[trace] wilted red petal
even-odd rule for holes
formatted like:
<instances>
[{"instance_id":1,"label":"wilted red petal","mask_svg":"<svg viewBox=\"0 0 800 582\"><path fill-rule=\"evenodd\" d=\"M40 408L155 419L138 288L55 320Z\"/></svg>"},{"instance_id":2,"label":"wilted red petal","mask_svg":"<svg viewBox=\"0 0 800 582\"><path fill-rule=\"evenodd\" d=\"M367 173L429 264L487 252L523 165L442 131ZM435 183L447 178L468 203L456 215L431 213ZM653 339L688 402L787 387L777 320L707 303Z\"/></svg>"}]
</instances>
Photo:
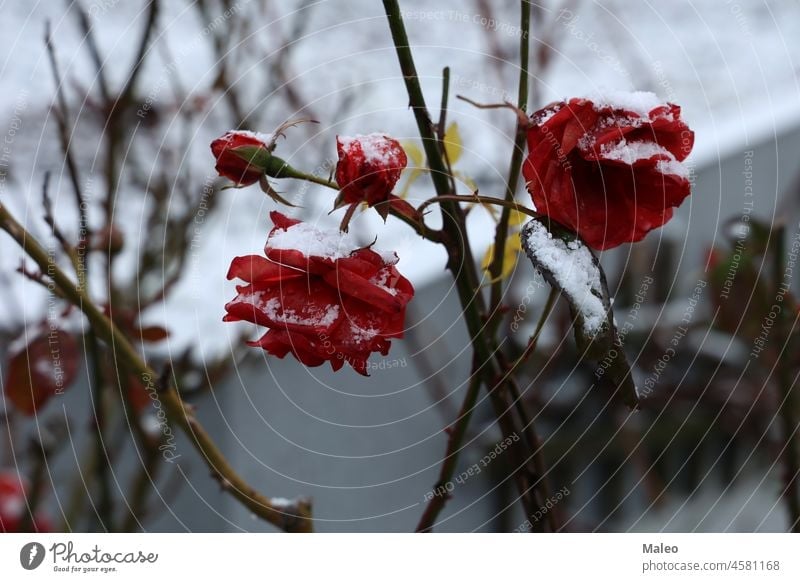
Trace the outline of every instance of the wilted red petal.
<instances>
[{"instance_id":1,"label":"wilted red petal","mask_svg":"<svg viewBox=\"0 0 800 582\"><path fill-rule=\"evenodd\" d=\"M376 308L389 313L397 312L404 307L404 302L387 290L372 283L367 279L353 272L343 269L327 272L323 277L328 284L345 294L369 304Z\"/></svg>"},{"instance_id":2,"label":"wilted red petal","mask_svg":"<svg viewBox=\"0 0 800 582\"><path fill-rule=\"evenodd\" d=\"M257 255L248 255L234 258L230 266L227 276L228 280L235 279L240 279L248 283L271 284L290 279L305 277L306 275L303 271L284 266Z\"/></svg>"},{"instance_id":3,"label":"wilted red petal","mask_svg":"<svg viewBox=\"0 0 800 582\"><path fill-rule=\"evenodd\" d=\"M77 343L72 336L61 330L53 330L47 334L38 336L21 351L10 359L5 380L5 394L18 410L31 416L43 406L55 395L61 393L73 383L77 374L79 353Z\"/></svg>"},{"instance_id":4,"label":"wilted red petal","mask_svg":"<svg viewBox=\"0 0 800 582\"><path fill-rule=\"evenodd\" d=\"M267 327L310 333L329 333L338 323L341 312L338 297L335 291L322 283L319 279L314 279L309 282L293 280L278 285L268 286L249 285L238 287L239 295L225 306L230 315Z\"/></svg>"},{"instance_id":5,"label":"wilted red petal","mask_svg":"<svg viewBox=\"0 0 800 582\"><path fill-rule=\"evenodd\" d=\"M153 325L155 326L148 326L140 327L134 331L136 337L145 342L155 343L161 341L162 341L170 336L170 331L161 326Z\"/></svg>"},{"instance_id":6,"label":"wilted red petal","mask_svg":"<svg viewBox=\"0 0 800 582\"><path fill-rule=\"evenodd\" d=\"M274 228L285 230L301 222L300 220L294 219L286 216L278 211L270 211L270 220L273 222Z\"/></svg>"}]
</instances>

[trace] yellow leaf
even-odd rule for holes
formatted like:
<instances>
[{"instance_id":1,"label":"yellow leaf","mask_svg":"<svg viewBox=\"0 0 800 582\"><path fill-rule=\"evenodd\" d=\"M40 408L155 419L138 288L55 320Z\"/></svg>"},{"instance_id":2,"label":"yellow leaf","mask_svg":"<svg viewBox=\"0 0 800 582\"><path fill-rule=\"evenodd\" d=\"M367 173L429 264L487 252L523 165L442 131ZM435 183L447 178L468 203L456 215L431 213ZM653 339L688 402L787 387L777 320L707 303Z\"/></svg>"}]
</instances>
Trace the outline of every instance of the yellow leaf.
<instances>
[{"instance_id":1,"label":"yellow leaf","mask_svg":"<svg viewBox=\"0 0 800 582\"><path fill-rule=\"evenodd\" d=\"M409 165L404 171L405 181L401 190L396 193L400 198L406 198L409 192L411 185L426 171L424 154L420 147L415 142L409 141L403 141L401 144L407 155L410 161Z\"/></svg>"},{"instance_id":2,"label":"yellow leaf","mask_svg":"<svg viewBox=\"0 0 800 582\"><path fill-rule=\"evenodd\" d=\"M425 157L423 152L419 146L415 142L409 141L404 141L400 143L411 162L410 166L413 168L420 168L424 166Z\"/></svg>"},{"instance_id":3,"label":"yellow leaf","mask_svg":"<svg viewBox=\"0 0 800 582\"><path fill-rule=\"evenodd\" d=\"M515 210L511 210L509 217L509 223L508 223L510 227L516 227L522 225L528 218L528 216L519 211Z\"/></svg>"},{"instance_id":4,"label":"yellow leaf","mask_svg":"<svg viewBox=\"0 0 800 582\"><path fill-rule=\"evenodd\" d=\"M519 254L522 251L521 242L518 234L512 234L507 238L505 246L501 272L498 278L494 279L492 282L499 280L505 280L511 275L516 265ZM494 255L494 245L492 244L487 250L482 260L482 269L488 274Z\"/></svg>"},{"instance_id":5,"label":"yellow leaf","mask_svg":"<svg viewBox=\"0 0 800 582\"><path fill-rule=\"evenodd\" d=\"M458 171L453 172L454 177L462 183L472 192L478 192L478 186L476 182L471 178L465 174Z\"/></svg>"},{"instance_id":6,"label":"yellow leaf","mask_svg":"<svg viewBox=\"0 0 800 582\"><path fill-rule=\"evenodd\" d=\"M452 122L447 128L444 137L444 146L447 157L451 165L454 165L460 157L462 153L462 142L459 129L456 122Z\"/></svg>"}]
</instances>

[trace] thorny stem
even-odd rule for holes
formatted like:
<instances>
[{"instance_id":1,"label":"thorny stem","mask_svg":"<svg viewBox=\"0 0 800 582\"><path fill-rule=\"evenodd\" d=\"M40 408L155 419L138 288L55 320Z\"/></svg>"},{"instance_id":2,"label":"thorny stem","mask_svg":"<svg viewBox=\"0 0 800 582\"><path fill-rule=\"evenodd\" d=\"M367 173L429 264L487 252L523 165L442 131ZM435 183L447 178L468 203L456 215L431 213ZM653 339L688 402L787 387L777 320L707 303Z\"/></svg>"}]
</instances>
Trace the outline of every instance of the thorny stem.
<instances>
[{"instance_id":1,"label":"thorny stem","mask_svg":"<svg viewBox=\"0 0 800 582\"><path fill-rule=\"evenodd\" d=\"M504 437L509 437L517 432L510 413L505 385L494 381L499 372L493 357L490 338L486 334L483 316L485 309L484 299L480 292L480 282L472 252L466 239L465 218L463 210L458 202L464 198L454 196L449 173L439 147L434 128L427 110L398 1L394 0L383 0L384 7L409 98L409 103L416 121L438 199L441 203L444 236L442 241L448 252L448 268L453 274L475 357L486 369L481 376L486 385L497 420ZM520 472L523 462L514 459L515 476L523 505L527 513L533 512L536 508L528 494L529 486ZM511 453L515 458L519 453L512 447Z\"/></svg>"},{"instance_id":2,"label":"thorny stem","mask_svg":"<svg viewBox=\"0 0 800 582\"><path fill-rule=\"evenodd\" d=\"M59 288L67 299L84 313L98 337L109 345L117 358L147 386L152 389L159 389L158 393L170 423L181 428L223 488L257 516L287 532L307 532L312 530L311 509L310 501L300 498L291 506L276 505L269 499L259 493L237 474L197 419L189 406L185 405L177 391L171 386L155 386L156 373L146 364L126 337L91 301L82 287L76 285L57 265L53 264L46 251L36 239L0 204L0 228L8 233L17 243L51 278L54 285Z\"/></svg>"}]
</instances>

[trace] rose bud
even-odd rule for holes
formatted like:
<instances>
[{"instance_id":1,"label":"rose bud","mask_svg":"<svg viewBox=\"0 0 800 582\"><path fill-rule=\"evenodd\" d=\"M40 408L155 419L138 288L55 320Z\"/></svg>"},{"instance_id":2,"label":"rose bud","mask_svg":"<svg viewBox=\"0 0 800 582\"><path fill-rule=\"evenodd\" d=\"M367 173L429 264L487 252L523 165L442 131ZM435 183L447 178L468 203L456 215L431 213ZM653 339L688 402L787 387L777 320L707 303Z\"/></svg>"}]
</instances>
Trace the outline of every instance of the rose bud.
<instances>
[{"instance_id":1,"label":"rose bud","mask_svg":"<svg viewBox=\"0 0 800 582\"><path fill-rule=\"evenodd\" d=\"M407 166L407 155L398 141L378 133L368 135L358 135L354 137L337 136L338 163L336 169L336 179L341 191L339 204L356 204L364 202L370 207L374 207L385 217L390 205L385 203L396 204L400 199L392 194L393 189L398 181L402 171Z\"/></svg>"},{"instance_id":2,"label":"rose bud","mask_svg":"<svg viewBox=\"0 0 800 582\"><path fill-rule=\"evenodd\" d=\"M247 321L268 328L265 335L251 344L281 358L290 353L306 366L318 366L328 361L335 372L347 363L360 374L367 375L367 360L373 351L387 356L390 346L389 339L403 337L406 306L415 293L411 283L396 270L397 256L393 253L379 253L369 247L361 247L353 239L337 230L322 231L276 212L271 212L274 227L268 237L264 256L254 255L234 258L227 278L244 280L245 284L237 286L237 297L227 304L225 321Z\"/></svg>"},{"instance_id":3,"label":"rose bud","mask_svg":"<svg viewBox=\"0 0 800 582\"><path fill-rule=\"evenodd\" d=\"M226 177L240 186L250 185L258 181L270 168L269 160L274 146L272 136L248 131L238 130L228 132L211 143L211 149L216 161L215 168L220 176Z\"/></svg>"},{"instance_id":4,"label":"rose bud","mask_svg":"<svg viewBox=\"0 0 800 582\"><path fill-rule=\"evenodd\" d=\"M690 193L689 169L682 163L693 149L694 134L680 117L681 111L677 105L661 102L652 93L628 93L594 98L576 98L550 105L532 115L527 137L528 155L523 167L523 174L537 211L578 233L589 246L601 250L641 240L648 232L665 224L673 216L673 208L679 206Z\"/></svg>"}]
</instances>

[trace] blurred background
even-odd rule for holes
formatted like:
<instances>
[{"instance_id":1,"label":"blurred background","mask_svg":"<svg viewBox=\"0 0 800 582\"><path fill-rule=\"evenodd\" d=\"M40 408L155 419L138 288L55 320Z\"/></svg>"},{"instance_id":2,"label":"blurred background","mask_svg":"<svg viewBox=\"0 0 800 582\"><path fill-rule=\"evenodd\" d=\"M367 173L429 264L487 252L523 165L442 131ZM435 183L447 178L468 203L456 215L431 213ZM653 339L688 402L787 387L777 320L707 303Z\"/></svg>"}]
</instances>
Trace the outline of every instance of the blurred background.
<instances>
[{"instance_id":1,"label":"blurred background","mask_svg":"<svg viewBox=\"0 0 800 582\"><path fill-rule=\"evenodd\" d=\"M445 429L457 415L470 367L469 343L443 253L399 222L359 213L350 231L399 253L399 269L418 289L409 311L407 336L384 358L372 357L370 378L268 357L242 343L255 336L249 326L222 322L223 306L236 292L225 276L233 256L261 252L276 204L254 187L236 191L217 178L208 144L230 128L270 132L288 119L317 120L289 130L276 152L294 166L325 178L335 168L335 136L384 131L411 146L418 141L381 2L239 0L31 2L12 0L4 4L0 28L7 47L0 68L0 200L64 262L41 200L47 191L61 236L73 241L86 235L90 292L132 336L154 370L170 365L181 393L236 467L256 488L273 496L313 498L317 531L411 531L420 517L446 447ZM789 525L785 492L795 476L786 464L787 421L800 413L791 396L798 363L793 324L775 328L767 349L753 351L774 303L779 261L798 233L800 134L800 4L791 0L720 1L545 0L533 4L530 111L553 101L606 89L650 91L680 106L697 139L691 158L693 193L669 224L640 243L603 253L617 321L644 401L634 415L593 388L592 367L577 365L567 308L560 306L521 379L527 406L540 427L552 490L564 492L553 508L569 531L787 531ZM20 250L4 235L0 237L0 496L0 514L33 513L40 528L79 531L271 531L221 490L188 442L176 435L171 461L142 443L159 430L156 413L141 386L108 360L91 367L83 319L53 300ZM468 0L439 3L401 1L426 100L435 109L441 99L443 66L451 68L451 93L487 104L516 99L520 27L518 4ZM449 115L463 147L455 168L465 191L502 196L516 120L508 110L483 110L451 98ZM456 486L437 531L514 531L526 523L502 457ZM522 351L548 293L528 261L520 260L507 286L507 338ZM335 228L331 191L308 184L278 183L283 195L299 206L289 214ZM37 389L32 350L54 325L66 336L62 356L71 382L64 386L43 380ZM500 442L488 402L480 402L457 473L473 465ZM493 238L494 217L478 206L469 213L471 243L480 258ZM428 176L412 181L409 169L403 180L412 204L433 196ZM97 397L97 369L108 385L106 397ZM34 407L18 394L41 390ZM791 294L783 311L797 317ZM521 187L517 200L531 202Z\"/></svg>"}]
</instances>

